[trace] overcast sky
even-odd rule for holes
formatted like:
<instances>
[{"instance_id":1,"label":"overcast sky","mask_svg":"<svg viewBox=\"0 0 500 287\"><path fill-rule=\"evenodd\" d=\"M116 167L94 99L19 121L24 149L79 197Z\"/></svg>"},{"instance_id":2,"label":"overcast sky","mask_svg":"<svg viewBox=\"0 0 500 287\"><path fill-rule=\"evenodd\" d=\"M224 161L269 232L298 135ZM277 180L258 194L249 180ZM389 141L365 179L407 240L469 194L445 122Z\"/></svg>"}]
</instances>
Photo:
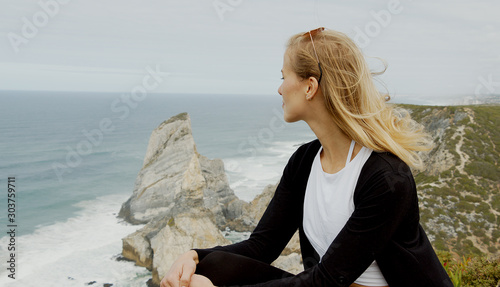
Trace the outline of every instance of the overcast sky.
<instances>
[{"instance_id":1,"label":"overcast sky","mask_svg":"<svg viewBox=\"0 0 500 287\"><path fill-rule=\"evenodd\" d=\"M178 93L247 94L276 94L281 81L282 57L286 40L293 34L322 26L344 32L356 40L367 56L383 58L388 64L388 70L381 78L395 99L415 98L438 104L466 95L500 93L500 1L420 0L307 1L303 0L182 0L0 0L0 90L42 90L128 92L141 83L145 76L156 70L155 75L160 78L153 92ZM381 67L376 60L369 60L373 70Z\"/></svg>"}]
</instances>

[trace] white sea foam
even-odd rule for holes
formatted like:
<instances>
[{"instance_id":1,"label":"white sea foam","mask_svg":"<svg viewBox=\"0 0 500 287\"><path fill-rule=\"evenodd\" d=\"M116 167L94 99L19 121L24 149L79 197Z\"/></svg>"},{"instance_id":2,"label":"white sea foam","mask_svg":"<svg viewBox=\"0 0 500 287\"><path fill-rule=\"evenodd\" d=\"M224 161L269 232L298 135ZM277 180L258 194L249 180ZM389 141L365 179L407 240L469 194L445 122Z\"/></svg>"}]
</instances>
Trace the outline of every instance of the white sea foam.
<instances>
[{"instance_id":1,"label":"white sea foam","mask_svg":"<svg viewBox=\"0 0 500 287\"><path fill-rule=\"evenodd\" d=\"M82 286L90 282L96 281L95 286L101 286L105 283L109 283L115 286L144 286L146 281L150 278L150 273L144 268L135 266L133 262L117 261L116 257L121 253L121 238L133 232L142 226L128 224L115 217L121 203L125 201L127 196L121 195L108 195L89 201L81 202L75 206L84 208L76 216L62 222L38 228L34 233L18 237L16 241L16 279L9 279L5 260L2 260L0 279L0 286ZM6 249L8 237L2 237L1 242L0 258L7 258L8 253Z\"/></svg>"},{"instance_id":2,"label":"white sea foam","mask_svg":"<svg viewBox=\"0 0 500 287\"><path fill-rule=\"evenodd\" d=\"M256 156L240 156L224 159L225 167L229 182L231 187L239 198L246 201L250 201L263 191L264 187L268 185L277 183L281 177L284 168L289 158L298 147L298 143L290 141L280 141L271 143L261 148Z\"/></svg>"}]
</instances>

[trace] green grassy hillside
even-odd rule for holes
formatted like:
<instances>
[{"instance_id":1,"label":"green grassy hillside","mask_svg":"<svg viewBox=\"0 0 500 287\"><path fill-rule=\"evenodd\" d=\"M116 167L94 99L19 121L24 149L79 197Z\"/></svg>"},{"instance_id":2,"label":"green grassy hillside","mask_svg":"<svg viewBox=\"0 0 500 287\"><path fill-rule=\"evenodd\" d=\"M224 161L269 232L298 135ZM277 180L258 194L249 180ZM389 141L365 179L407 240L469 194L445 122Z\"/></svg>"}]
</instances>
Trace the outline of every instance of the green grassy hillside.
<instances>
[{"instance_id":1,"label":"green grassy hillside","mask_svg":"<svg viewBox=\"0 0 500 287\"><path fill-rule=\"evenodd\" d=\"M419 194L421 221L436 249L448 251L461 256L476 255L500 255L500 170L499 166L500 150L500 105L459 106L426 106L398 105L410 111L413 118L424 125L433 137L436 146L425 158L426 167L425 171L414 173Z\"/></svg>"}]
</instances>

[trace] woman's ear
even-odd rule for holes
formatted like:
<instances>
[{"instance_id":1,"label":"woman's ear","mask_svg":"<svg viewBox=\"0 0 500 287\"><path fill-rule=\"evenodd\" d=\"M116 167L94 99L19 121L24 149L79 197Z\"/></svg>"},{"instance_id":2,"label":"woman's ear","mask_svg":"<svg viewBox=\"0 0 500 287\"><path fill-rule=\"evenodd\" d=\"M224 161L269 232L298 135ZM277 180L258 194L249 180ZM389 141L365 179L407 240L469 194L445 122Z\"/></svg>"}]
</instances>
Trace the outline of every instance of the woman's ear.
<instances>
[{"instance_id":1,"label":"woman's ear","mask_svg":"<svg viewBox=\"0 0 500 287\"><path fill-rule=\"evenodd\" d=\"M316 94L318 90L319 86L319 84L316 78L311 76L307 79L306 98L308 100L312 100Z\"/></svg>"}]
</instances>

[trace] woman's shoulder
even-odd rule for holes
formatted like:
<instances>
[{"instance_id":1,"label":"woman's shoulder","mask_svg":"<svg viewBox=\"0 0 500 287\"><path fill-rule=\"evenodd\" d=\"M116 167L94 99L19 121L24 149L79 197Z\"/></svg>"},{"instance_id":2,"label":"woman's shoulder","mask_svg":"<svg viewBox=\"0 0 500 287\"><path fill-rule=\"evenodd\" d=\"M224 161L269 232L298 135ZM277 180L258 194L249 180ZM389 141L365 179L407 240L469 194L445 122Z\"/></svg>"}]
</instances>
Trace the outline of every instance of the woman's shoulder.
<instances>
[{"instance_id":1,"label":"woman's shoulder","mask_svg":"<svg viewBox=\"0 0 500 287\"><path fill-rule=\"evenodd\" d=\"M298 148L295 152L294 155L298 154L301 156L305 155L309 153L314 153L314 154L318 151L321 146L321 144L319 140L317 139L316 139L309 141L310 142L300 144Z\"/></svg>"},{"instance_id":2,"label":"woman's shoulder","mask_svg":"<svg viewBox=\"0 0 500 287\"><path fill-rule=\"evenodd\" d=\"M292 155L289 160L284 170L284 176L295 180L301 179L307 175L308 175L313 162L314 158L321 146L318 138L307 143L301 144L297 149Z\"/></svg>"},{"instance_id":3,"label":"woman's shoulder","mask_svg":"<svg viewBox=\"0 0 500 287\"><path fill-rule=\"evenodd\" d=\"M416 187L411 170L407 164L396 156L388 152L377 152L373 151L369 158L363 167L358 179L355 191L355 204L367 196L372 196L377 193L382 199L387 196L391 198L397 198L401 202L406 201L412 204L416 198Z\"/></svg>"},{"instance_id":4,"label":"woman's shoulder","mask_svg":"<svg viewBox=\"0 0 500 287\"><path fill-rule=\"evenodd\" d=\"M396 174L405 175L411 175L411 170L409 166L405 162L395 155L389 152L379 152L373 151L364 166L362 172L369 173L391 172Z\"/></svg>"},{"instance_id":5,"label":"woman's shoulder","mask_svg":"<svg viewBox=\"0 0 500 287\"><path fill-rule=\"evenodd\" d=\"M289 160L289 164L297 164L301 165L305 164L309 162L312 164L312 161L321 147L321 142L317 139L316 139L309 142L301 144L297 149L292 155Z\"/></svg>"}]
</instances>

